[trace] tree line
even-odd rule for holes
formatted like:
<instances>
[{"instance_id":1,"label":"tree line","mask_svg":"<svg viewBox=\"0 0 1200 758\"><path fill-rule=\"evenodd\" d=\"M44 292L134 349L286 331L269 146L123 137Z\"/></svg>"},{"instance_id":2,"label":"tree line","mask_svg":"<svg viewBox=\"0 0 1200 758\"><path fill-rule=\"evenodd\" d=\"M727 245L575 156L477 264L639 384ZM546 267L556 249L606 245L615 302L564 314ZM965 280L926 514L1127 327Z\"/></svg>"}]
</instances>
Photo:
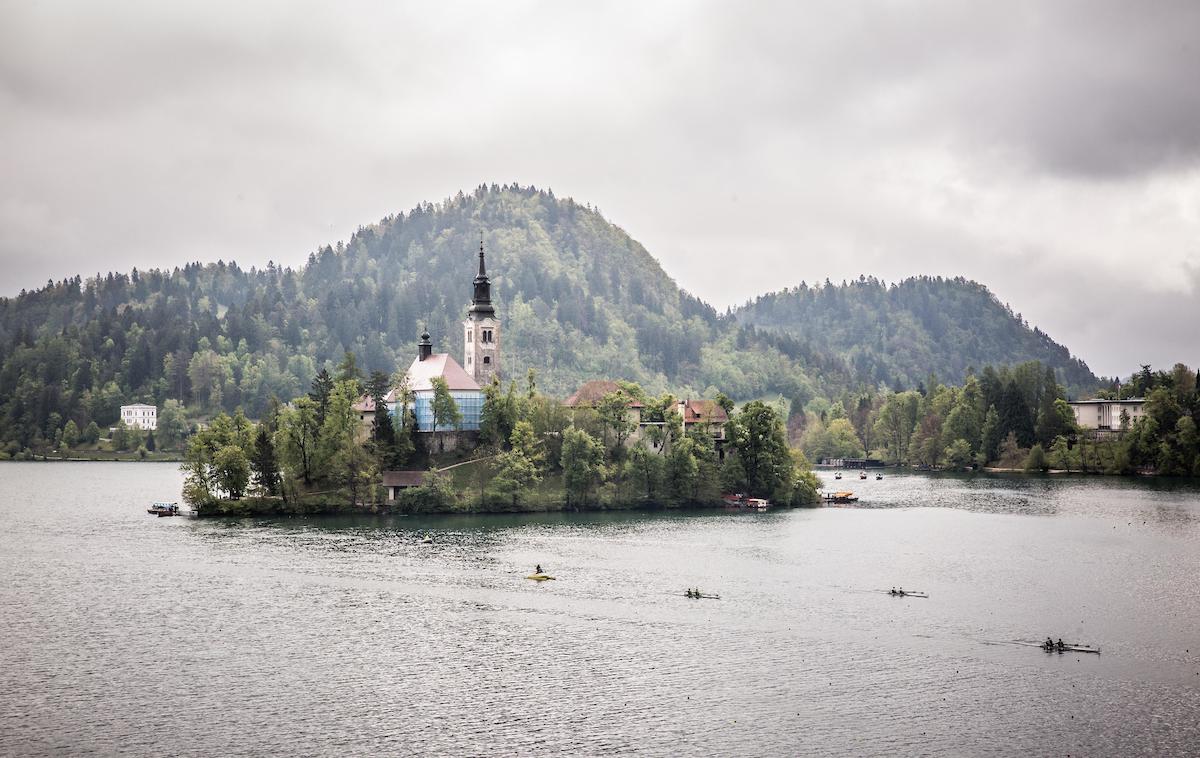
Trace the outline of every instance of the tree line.
<instances>
[{"instance_id":1,"label":"tree line","mask_svg":"<svg viewBox=\"0 0 1200 758\"><path fill-rule=\"evenodd\" d=\"M997 465L1008 468L1053 469L1130 473L1141 470L1173 475L1200 475L1200 457L1196 429L1200 414L1200 396L1197 392L1198 374L1182 364L1158 373L1145 366L1125 383L1114 382L1096 395L1106 399L1144 397L1144 417L1118 419L1116 433L1089 433L1079 428L1054 369L1034 360L1014 367L986 367L978 374L971 370L961 386L944 385L932 374L914 390L848 395L833 403L819 401L793 405L790 426L807 454L815 458L873 457L894 463L925 468L956 468Z\"/></svg>"},{"instance_id":2,"label":"tree line","mask_svg":"<svg viewBox=\"0 0 1200 758\"><path fill-rule=\"evenodd\" d=\"M434 430L419 430L403 375L390 376L377 371L363 379L349 355L334 375L322 371L312 381L310 391L285 405L275 404L257 425L240 412L221 414L189 439L185 460L185 500L202 510L241 512L246 498L275 511L306 512L374 506L409 512L431 510L519 510L537 507L597 508L649 504L670 507L720 504L723 492L739 492L793 506L817 502L817 482L801 452L788 446L783 418L766 403L752 401L730 416L721 441L699 424L686 431L672 395L650 396L636 384L626 383L591 408L568 408L538 390L536 376L531 370L522 389L513 381L505 389L497 379L485 387L479 439L464 480L436 471L445 460L437 439L456 432L462 418L447 388L435 386ZM415 467L428 471L420 487L404 491L396 502L386 503L380 485L381 471ZM367 396L375 399L369 430L365 429L354 404ZM647 424L639 425L628 410L632 401L642 403ZM396 413L391 413L383 397L395 387ZM722 396L722 404L732 411L733 402Z\"/></svg>"}]
</instances>

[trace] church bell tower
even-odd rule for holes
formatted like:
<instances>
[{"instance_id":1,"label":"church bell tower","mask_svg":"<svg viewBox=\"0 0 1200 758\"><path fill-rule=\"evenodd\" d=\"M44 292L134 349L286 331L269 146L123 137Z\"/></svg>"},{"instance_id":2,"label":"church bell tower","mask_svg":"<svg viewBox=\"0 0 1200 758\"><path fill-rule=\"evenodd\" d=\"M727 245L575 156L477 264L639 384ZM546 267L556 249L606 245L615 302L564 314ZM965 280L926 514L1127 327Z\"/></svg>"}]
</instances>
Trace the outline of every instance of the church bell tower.
<instances>
[{"instance_id":1,"label":"church bell tower","mask_svg":"<svg viewBox=\"0 0 1200 758\"><path fill-rule=\"evenodd\" d=\"M481 387L491 382L492 377L500 374L500 322L497 318L492 304L489 278L486 272L484 245L481 237L479 252L478 272L473 281L474 289L473 297L464 322L464 368Z\"/></svg>"}]
</instances>

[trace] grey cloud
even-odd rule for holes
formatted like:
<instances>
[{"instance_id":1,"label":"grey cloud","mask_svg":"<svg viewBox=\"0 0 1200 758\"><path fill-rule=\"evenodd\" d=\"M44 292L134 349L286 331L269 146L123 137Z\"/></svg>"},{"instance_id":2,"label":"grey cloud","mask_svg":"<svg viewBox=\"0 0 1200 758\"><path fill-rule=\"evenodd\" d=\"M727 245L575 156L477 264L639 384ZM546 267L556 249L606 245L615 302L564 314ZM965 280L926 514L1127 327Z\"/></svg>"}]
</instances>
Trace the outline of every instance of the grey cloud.
<instances>
[{"instance_id":1,"label":"grey cloud","mask_svg":"<svg viewBox=\"0 0 1200 758\"><path fill-rule=\"evenodd\" d=\"M584 5L550 2L488 4L121 2L99 4L0 2L0 176L0 248L0 295L79 272L177 265L191 259L300 264L309 251L390 213L490 181L533 183L599 206L647 247L682 284L720 307L804 279L960 273L1030 300L1013 306L1105 371L1104 349L1119 363L1134 361L1132 304L1111 304L1115 340L1088 337L1104 309L1056 307L1054 296L1082 303L1092 287L1121 287L1120 260L1153 250L1157 264L1140 285L1145 293L1177 292L1200 235L1191 198L1200 198L1200 89L1192 86L1200 5L1180 3L717 3ZM1031 285L1025 247L1056 263L1054 274ZM1180 349L1179 336L1164 327L1158 350ZM1093 271L1086 283L1069 275L1082 267ZM725 271L732 252L747 265Z\"/></svg>"}]
</instances>

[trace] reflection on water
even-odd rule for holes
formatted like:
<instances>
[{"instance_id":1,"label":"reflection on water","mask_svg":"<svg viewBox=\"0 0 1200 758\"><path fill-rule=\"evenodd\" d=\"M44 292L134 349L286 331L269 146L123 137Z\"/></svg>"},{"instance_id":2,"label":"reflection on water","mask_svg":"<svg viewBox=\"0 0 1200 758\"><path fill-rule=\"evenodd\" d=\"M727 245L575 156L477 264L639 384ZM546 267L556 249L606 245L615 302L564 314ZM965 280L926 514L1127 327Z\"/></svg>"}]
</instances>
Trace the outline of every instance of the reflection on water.
<instances>
[{"instance_id":1,"label":"reflection on water","mask_svg":"<svg viewBox=\"0 0 1200 758\"><path fill-rule=\"evenodd\" d=\"M174 497L181 483L175 467L152 464L6 464L0 471L0 753L128 752L137 754L400 753L895 754L1190 754L1200 742L1200 601L1193 587L1200 564L1200 493L1194 483L1069 477L886 475L886 479L835 483L862 496L860 507L763 513L625 513L199 521L150 518L144 504ZM1052 655L1014 643L1048 636L1101 645L1102 656ZM523 579L537 562L558 578L541 584ZM929 599L889 597L893 585L930 592ZM685 599L685 586L720 594L720 601Z\"/></svg>"}]
</instances>

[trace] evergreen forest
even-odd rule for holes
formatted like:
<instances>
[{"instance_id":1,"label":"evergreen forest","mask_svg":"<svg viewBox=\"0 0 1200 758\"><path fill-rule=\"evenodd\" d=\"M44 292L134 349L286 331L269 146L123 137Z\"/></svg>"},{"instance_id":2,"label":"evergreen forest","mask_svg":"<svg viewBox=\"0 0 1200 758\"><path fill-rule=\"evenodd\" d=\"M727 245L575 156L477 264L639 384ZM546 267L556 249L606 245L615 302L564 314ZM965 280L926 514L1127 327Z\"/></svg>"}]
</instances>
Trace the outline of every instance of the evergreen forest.
<instances>
[{"instance_id":1,"label":"evergreen forest","mask_svg":"<svg viewBox=\"0 0 1200 758\"><path fill-rule=\"evenodd\" d=\"M857 381L899 389L914 388L932 373L945 380L962 383L970 369L990 364L1012 365L1035 360L1054 368L1064 383L1075 392L1092 390L1098 383L1097 377L1064 347L1027 322L982 285L962 278L914 277L892 285L866 276L837 286L828 281L811 287L804 282L788 290L760 296L736 311L737 322L803 341L815 350L842 356L848 361Z\"/></svg>"},{"instance_id":2,"label":"evergreen forest","mask_svg":"<svg viewBox=\"0 0 1200 758\"><path fill-rule=\"evenodd\" d=\"M223 260L180 267L69 277L0 301L0 453L57 448L65 438L88 440L116 424L122 403L154 403L169 420L157 442L175 446L196 424L239 409L249 418L262 418L273 402L303 395L320 370L332 371L349 356L359 371L392 373L412 362L418 333L427 328L438 350L462 356L462 326L482 235L503 333L503 370L510 379L536 369L541 393L562 398L590 378L633 381L650 393L712 398L720 391L739 401L782 396L805 405L885 388L914 389L932 371L950 380L962 376L969 365L1039 359L1072 388L1097 384L1084 364L1002 306L982 286L961 280L917 279L889 287L870 279L768 295L738 311L723 314L679 287L646 250L596 209L534 187L492 184L361 227L349 240L313 251L304 266L248 268Z\"/></svg>"}]
</instances>

